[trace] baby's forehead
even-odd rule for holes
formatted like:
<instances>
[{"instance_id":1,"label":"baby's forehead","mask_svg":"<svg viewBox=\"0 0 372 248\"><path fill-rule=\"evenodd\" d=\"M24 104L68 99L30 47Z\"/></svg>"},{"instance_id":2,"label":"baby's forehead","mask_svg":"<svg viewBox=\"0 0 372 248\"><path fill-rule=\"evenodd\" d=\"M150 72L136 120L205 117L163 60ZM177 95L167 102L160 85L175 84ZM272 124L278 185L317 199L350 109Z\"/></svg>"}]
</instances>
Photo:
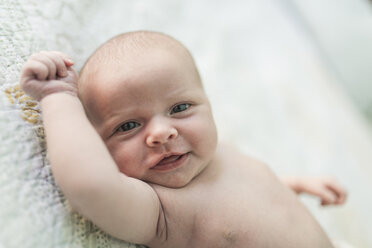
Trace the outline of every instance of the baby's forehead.
<instances>
[{"instance_id":1,"label":"baby's forehead","mask_svg":"<svg viewBox=\"0 0 372 248\"><path fill-rule=\"evenodd\" d=\"M88 68L86 68L84 78L80 78L79 84L89 87L104 84L109 87L113 82L122 81L128 82L135 81L140 81L145 78L151 77L155 74L162 74L165 76L170 76L175 73L180 72L188 72L188 75L195 74L196 69L192 61L190 61L179 55L165 49L160 49L154 48L152 49L143 50L142 53L138 52L134 55L121 56L91 61ZM86 87L82 87L83 90Z\"/></svg>"},{"instance_id":2,"label":"baby's forehead","mask_svg":"<svg viewBox=\"0 0 372 248\"><path fill-rule=\"evenodd\" d=\"M100 73L104 71L109 71L113 73L118 70L126 69L129 71L132 69L136 69L141 66L144 60L151 61L155 67L158 61L158 60L167 55L171 55L177 58L177 62L183 62L181 63L177 63L183 66L189 66L199 77L199 74L191 54L189 52L180 42L166 35L153 32L134 32L120 35L108 41L98 48L87 61L80 72L79 79L79 85L87 81L91 81ZM124 63L125 67L122 66Z\"/></svg>"},{"instance_id":3,"label":"baby's forehead","mask_svg":"<svg viewBox=\"0 0 372 248\"><path fill-rule=\"evenodd\" d=\"M123 63L130 67L141 62L141 59L150 59L147 55L156 51L161 51L165 54L166 53L172 54L176 56L181 60L182 60L194 63L191 55L185 47L181 43L170 37L162 34L150 32L136 32L132 33L120 35L108 41L98 48L89 58L80 72L80 81L84 81L87 76L94 75L103 68L115 68L115 65Z\"/></svg>"},{"instance_id":4,"label":"baby's forehead","mask_svg":"<svg viewBox=\"0 0 372 248\"><path fill-rule=\"evenodd\" d=\"M132 71L137 73L143 66L154 67L159 66L159 62L166 57L173 57L174 65L178 65L195 77L195 80L199 81L201 86L199 73L197 69L191 54L181 43L171 37L160 33L152 32L144 32L140 31L118 35L105 43L96 50L87 61L80 72L79 79L79 93L84 100L92 98L103 94L100 89L102 87L107 87L106 83L111 80L107 77L115 77L119 74L123 75L123 71L125 71L125 75L130 78Z\"/></svg>"}]
</instances>

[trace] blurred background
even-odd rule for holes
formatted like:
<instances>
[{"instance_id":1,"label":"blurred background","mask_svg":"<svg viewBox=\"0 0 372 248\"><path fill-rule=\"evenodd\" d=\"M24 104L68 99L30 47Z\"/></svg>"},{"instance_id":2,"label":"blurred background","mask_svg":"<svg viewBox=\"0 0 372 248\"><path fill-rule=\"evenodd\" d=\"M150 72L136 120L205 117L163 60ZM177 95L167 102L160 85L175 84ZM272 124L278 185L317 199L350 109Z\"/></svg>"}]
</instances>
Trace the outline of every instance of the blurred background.
<instances>
[{"instance_id":1,"label":"blurred background","mask_svg":"<svg viewBox=\"0 0 372 248\"><path fill-rule=\"evenodd\" d=\"M4 83L16 83L19 75L15 73L9 75L9 67L18 72L24 60L32 53L41 50L60 50L70 55L76 62L76 69L80 69L86 59L99 45L116 34L136 30L150 30L164 32L181 41L193 54L212 104L221 140L236 144L243 152L263 160L278 174L333 175L348 189L349 199L345 205L338 207L320 207L316 199L306 196L300 197L332 239L344 240L356 247L365 248L372 247L372 137L371 133L372 113L372 11L372 2L365 0L232 0L177 1L167 0L90 0L38 1L34 0L16 1L0 0L1 31L4 35L0 38L8 52L2 58L1 78ZM14 64L14 56L20 59Z\"/></svg>"}]
</instances>

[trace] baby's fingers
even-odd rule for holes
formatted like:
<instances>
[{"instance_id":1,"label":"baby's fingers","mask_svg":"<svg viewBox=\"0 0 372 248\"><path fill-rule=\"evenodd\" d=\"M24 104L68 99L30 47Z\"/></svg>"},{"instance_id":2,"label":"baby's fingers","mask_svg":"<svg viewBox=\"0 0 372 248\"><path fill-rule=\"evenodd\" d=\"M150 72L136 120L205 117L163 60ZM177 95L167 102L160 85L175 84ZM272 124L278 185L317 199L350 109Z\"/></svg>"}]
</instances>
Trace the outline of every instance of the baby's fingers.
<instances>
[{"instance_id":1,"label":"baby's fingers","mask_svg":"<svg viewBox=\"0 0 372 248\"><path fill-rule=\"evenodd\" d=\"M328 183L327 182L326 186L328 190L332 191L335 195L336 197L335 204L342 204L346 201L347 193L345 189L339 184L335 181L332 181Z\"/></svg>"},{"instance_id":2,"label":"baby's fingers","mask_svg":"<svg viewBox=\"0 0 372 248\"><path fill-rule=\"evenodd\" d=\"M21 84L25 84L28 80L35 78L37 78L39 80L45 80L47 79L49 74L49 70L47 66L43 63L36 60L30 60L26 62L22 70L21 76L22 80L21 79Z\"/></svg>"},{"instance_id":3,"label":"baby's fingers","mask_svg":"<svg viewBox=\"0 0 372 248\"><path fill-rule=\"evenodd\" d=\"M48 57L53 63L56 69L56 73L55 71L56 76L62 77L66 77L67 75L67 70L66 65L64 61L62 56L61 56L55 52L41 52L44 56Z\"/></svg>"},{"instance_id":4,"label":"baby's fingers","mask_svg":"<svg viewBox=\"0 0 372 248\"><path fill-rule=\"evenodd\" d=\"M51 52L55 54L56 55L57 55L62 58L63 61L67 67L69 67L73 65L74 65L74 61L67 55L66 54L59 51L55 51Z\"/></svg>"},{"instance_id":5,"label":"baby's fingers","mask_svg":"<svg viewBox=\"0 0 372 248\"><path fill-rule=\"evenodd\" d=\"M320 186L319 188L313 190L312 194L319 197L321 201L321 205L328 205L333 204L336 202L337 198L333 191L330 190L325 187Z\"/></svg>"},{"instance_id":6,"label":"baby's fingers","mask_svg":"<svg viewBox=\"0 0 372 248\"><path fill-rule=\"evenodd\" d=\"M48 77L46 78L40 79L42 78L37 78L40 80L47 80L55 79L57 70L56 66L53 60L49 58L46 53L37 53L39 54L35 54L30 57L30 60L34 60L44 64L48 69Z\"/></svg>"},{"instance_id":7,"label":"baby's fingers","mask_svg":"<svg viewBox=\"0 0 372 248\"><path fill-rule=\"evenodd\" d=\"M335 204L337 200L337 196L331 191L325 190L321 193L320 197L321 201L321 205L328 205Z\"/></svg>"}]
</instances>

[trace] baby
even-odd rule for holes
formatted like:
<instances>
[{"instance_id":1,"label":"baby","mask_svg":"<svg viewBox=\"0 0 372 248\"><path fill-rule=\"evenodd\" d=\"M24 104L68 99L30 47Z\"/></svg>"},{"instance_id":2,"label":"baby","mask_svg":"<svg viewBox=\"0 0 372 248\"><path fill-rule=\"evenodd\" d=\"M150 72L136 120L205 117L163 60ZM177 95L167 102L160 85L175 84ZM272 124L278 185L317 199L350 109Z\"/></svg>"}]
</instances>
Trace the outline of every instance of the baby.
<instances>
[{"instance_id":1,"label":"baby","mask_svg":"<svg viewBox=\"0 0 372 248\"><path fill-rule=\"evenodd\" d=\"M68 56L60 52L43 52L34 55L25 63L21 77L21 85L25 92L39 101L42 109L50 162L57 183L74 209L92 221L112 236L134 243L155 247L185 248L228 247L319 248L333 247L323 230L294 194L305 192L319 197L323 205L344 203L346 192L334 180L326 178L290 177L279 179L262 163L237 151L234 147L218 144L216 128L208 99L203 88L199 74L191 55L183 45L169 36L154 32L141 31L118 35L100 46L85 64L78 77L72 68L73 62Z\"/></svg>"}]
</instances>

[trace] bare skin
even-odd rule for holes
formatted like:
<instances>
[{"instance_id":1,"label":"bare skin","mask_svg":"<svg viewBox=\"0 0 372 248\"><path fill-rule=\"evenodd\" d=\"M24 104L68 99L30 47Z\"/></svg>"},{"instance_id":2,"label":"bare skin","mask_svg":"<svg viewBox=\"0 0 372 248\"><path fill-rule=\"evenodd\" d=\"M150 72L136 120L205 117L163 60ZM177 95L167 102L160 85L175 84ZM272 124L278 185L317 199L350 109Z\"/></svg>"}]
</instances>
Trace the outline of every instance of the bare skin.
<instances>
[{"instance_id":1,"label":"bare skin","mask_svg":"<svg viewBox=\"0 0 372 248\"><path fill-rule=\"evenodd\" d=\"M295 193L308 193L318 196L323 204L343 204L346 195L345 190L332 179L284 177L280 180L263 164L238 152L232 147L217 145L217 136L209 102L197 77L193 73L192 62L179 60L177 52L159 49L145 51L141 60L135 61L131 67L125 62L115 64L116 68L111 72L108 65L86 84L79 99L77 95L76 76L72 68L73 62L64 54L57 52L45 52L32 56L24 66L21 78L21 86L26 92L41 102L50 160L56 181L73 207L108 233L120 239L153 247L332 247L331 243L319 225L296 197ZM90 119L85 115L84 107Z\"/></svg>"},{"instance_id":2,"label":"bare skin","mask_svg":"<svg viewBox=\"0 0 372 248\"><path fill-rule=\"evenodd\" d=\"M306 209L298 200L294 193L284 186L268 168L260 162L239 153L232 147L221 146L217 150L215 159L200 176L192 181L188 186L181 189L174 189L153 185L162 203L167 227L167 239L163 236L158 237L149 244L150 247L279 247L287 248L292 247L333 247L320 227Z\"/></svg>"}]
</instances>

